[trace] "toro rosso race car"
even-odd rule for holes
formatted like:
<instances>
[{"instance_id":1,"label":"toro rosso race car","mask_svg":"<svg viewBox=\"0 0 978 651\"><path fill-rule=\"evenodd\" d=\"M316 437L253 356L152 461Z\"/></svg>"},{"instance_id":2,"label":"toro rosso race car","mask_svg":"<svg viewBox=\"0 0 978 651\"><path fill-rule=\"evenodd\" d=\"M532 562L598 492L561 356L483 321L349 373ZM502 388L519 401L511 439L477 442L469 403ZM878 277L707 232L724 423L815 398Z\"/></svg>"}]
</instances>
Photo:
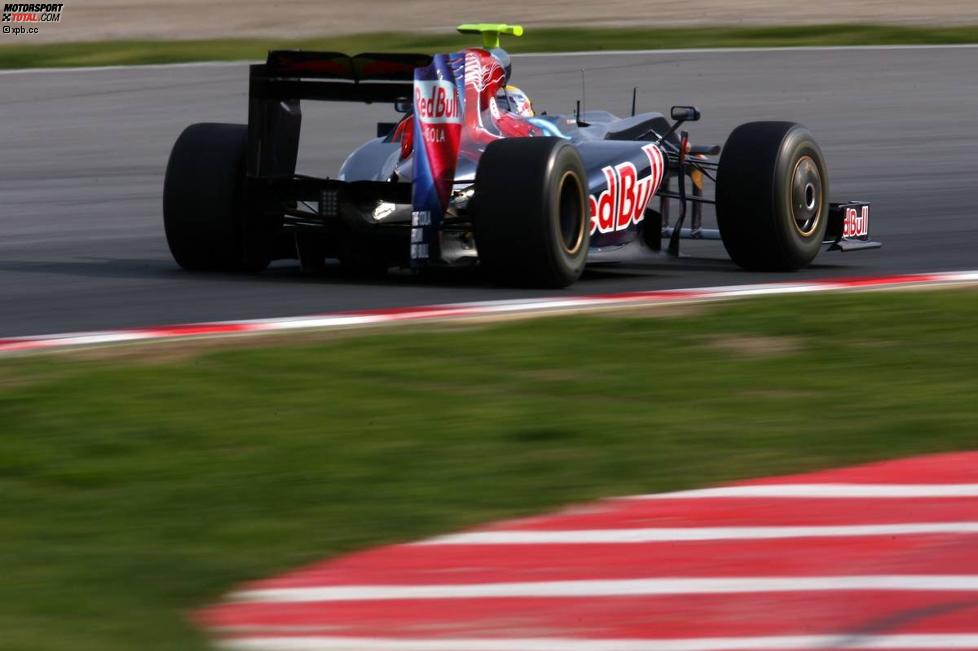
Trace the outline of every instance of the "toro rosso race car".
<instances>
[{"instance_id":1,"label":"toro rosso race car","mask_svg":"<svg viewBox=\"0 0 978 651\"><path fill-rule=\"evenodd\" d=\"M164 223L169 247L178 264L186 269L259 270L278 258L298 258L303 269L316 269L332 258L353 270L382 273L393 267L481 266L495 283L561 288L576 281L586 264L634 261L653 255L678 254L680 239L721 239L734 263L751 270L796 270L809 264L823 246L842 251L879 247L868 239L869 203L831 203L824 155L806 128L790 122L752 122L736 128L723 146L692 146L682 125L701 117L696 106L672 106L669 120L660 113L639 113L623 118L601 111L556 115L537 113L525 93L510 84L511 58L499 46L500 34L522 35L519 25L461 25L459 32L482 34L484 47L437 55L271 51L265 64L251 66L248 125L197 124L186 129L175 144L167 168L164 193ZM296 174L302 99L390 104L403 115L398 122L378 124L378 135L351 153L334 179ZM714 204L718 229L702 228L702 205ZM716 184L713 199L703 193L707 181Z\"/></svg>"}]
</instances>

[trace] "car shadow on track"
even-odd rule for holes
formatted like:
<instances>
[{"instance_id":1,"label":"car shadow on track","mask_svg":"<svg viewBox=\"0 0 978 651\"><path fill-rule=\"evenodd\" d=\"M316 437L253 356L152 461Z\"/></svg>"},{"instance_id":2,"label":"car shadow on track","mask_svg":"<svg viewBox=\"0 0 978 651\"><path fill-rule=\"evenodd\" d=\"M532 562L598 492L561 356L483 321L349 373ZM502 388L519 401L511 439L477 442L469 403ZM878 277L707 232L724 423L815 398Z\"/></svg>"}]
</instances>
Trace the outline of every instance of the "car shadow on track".
<instances>
[{"instance_id":1,"label":"car shadow on track","mask_svg":"<svg viewBox=\"0 0 978 651\"><path fill-rule=\"evenodd\" d=\"M115 279L193 281L203 283L319 285L350 285L390 287L494 288L494 284L477 268L432 269L419 273L403 270L393 270L382 276L365 276L348 273L336 264L329 264L322 271L304 272L293 261L278 261L262 273L190 272L180 269L172 261L160 259L89 257L72 260L45 261L27 260L0 260L0 273L20 273ZM573 286L577 291L588 290L600 291L603 286L647 279L660 288L665 284L670 287L697 284L710 276L709 281L718 284L735 284L831 276L852 268L844 265L815 264L799 274L760 274L741 271L731 261L720 258L688 257L670 258L663 256L654 260L629 263L602 264L588 267L577 284Z\"/></svg>"}]
</instances>

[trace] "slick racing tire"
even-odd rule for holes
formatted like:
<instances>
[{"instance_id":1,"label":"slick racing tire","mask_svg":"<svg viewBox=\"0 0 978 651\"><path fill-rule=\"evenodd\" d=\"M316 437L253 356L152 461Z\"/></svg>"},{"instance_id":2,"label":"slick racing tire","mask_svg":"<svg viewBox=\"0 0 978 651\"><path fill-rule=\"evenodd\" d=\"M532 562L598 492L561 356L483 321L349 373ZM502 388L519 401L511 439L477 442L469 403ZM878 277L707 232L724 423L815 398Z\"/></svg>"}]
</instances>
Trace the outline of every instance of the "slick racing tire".
<instances>
[{"instance_id":1,"label":"slick racing tire","mask_svg":"<svg viewBox=\"0 0 978 651\"><path fill-rule=\"evenodd\" d=\"M807 129L799 124L788 122L754 122L739 126L731 134L723 148L717 173L716 198L716 216L723 243L732 260L743 269L763 271L781 271L796 270L806 266L815 258L823 242L828 221L829 189L826 167L821 150Z\"/></svg>"},{"instance_id":2,"label":"slick racing tire","mask_svg":"<svg viewBox=\"0 0 978 651\"><path fill-rule=\"evenodd\" d=\"M250 207L245 194L245 160L247 144L247 127L243 125L203 123L190 126L180 135L172 150L167 167L164 186L163 214L166 237L172 256L182 268L190 270L259 271L268 266L276 228L274 224L265 222Z\"/></svg>"},{"instance_id":3,"label":"slick racing tire","mask_svg":"<svg viewBox=\"0 0 978 651\"><path fill-rule=\"evenodd\" d=\"M539 137L496 140L489 144L479 162L476 176L473 217L475 237L480 263L494 282L511 286L554 288L566 287L576 281L583 271L589 248L589 215L586 195L587 179L581 157L574 146L560 138Z\"/></svg>"}]
</instances>

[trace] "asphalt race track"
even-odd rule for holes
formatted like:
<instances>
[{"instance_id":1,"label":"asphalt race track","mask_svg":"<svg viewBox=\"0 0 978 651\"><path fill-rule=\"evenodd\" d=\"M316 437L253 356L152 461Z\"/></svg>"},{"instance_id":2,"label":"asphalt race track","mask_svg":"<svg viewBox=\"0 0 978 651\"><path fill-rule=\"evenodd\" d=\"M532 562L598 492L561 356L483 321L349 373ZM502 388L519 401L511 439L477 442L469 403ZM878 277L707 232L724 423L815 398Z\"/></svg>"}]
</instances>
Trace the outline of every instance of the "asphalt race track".
<instances>
[{"instance_id":1,"label":"asphalt race track","mask_svg":"<svg viewBox=\"0 0 978 651\"><path fill-rule=\"evenodd\" d=\"M0 73L0 337L184 322L299 315L333 311L534 296L555 293L499 289L464 274L426 283L408 274L394 274L386 281L352 281L332 272L319 276L301 276L295 265L281 263L259 276L201 275L181 272L169 257L161 222L162 180L169 149L182 128L195 121L246 121L247 78L244 64ZM514 81L531 95L539 111L570 112L581 93L581 69L585 71L587 108L627 113L633 85L639 88L639 109L668 111L670 104L697 104L705 118L690 129L695 142L721 142L734 126L749 120L782 119L805 123L819 140L828 159L834 198L873 200L872 236L886 244L883 250L848 254L822 254L814 267L796 274L772 275L743 273L727 260L720 243L694 243L683 259L590 272L567 293L598 293L890 273L975 268L978 261L978 232L974 203L978 175L978 47L655 53L514 57ZM355 145L373 134L375 121L393 119L388 107L306 103L300 171L330 176Z\"/></svg>"}]
</instances>

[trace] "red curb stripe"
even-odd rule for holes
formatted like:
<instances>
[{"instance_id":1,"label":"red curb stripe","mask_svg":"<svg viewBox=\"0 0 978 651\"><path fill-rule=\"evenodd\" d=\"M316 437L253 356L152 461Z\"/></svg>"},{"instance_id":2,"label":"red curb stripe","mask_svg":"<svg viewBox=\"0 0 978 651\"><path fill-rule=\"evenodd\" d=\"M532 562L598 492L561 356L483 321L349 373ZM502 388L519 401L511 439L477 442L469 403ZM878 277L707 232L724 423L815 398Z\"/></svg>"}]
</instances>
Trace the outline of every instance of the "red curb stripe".
<instances>
[{"instance_id":1,"label":"red curb stripe","mask_svg":"<svg viewBox=\"0 0 978 651\"><path fill-rule=\"evenodd\" d=\"M861 277L832 281L823 281L829 285L842 285L848 287L860 287L884 285L901 285L940 282L941 276L936 274L909 274L889 277Z\"/></svg>"},{"instance_id":2,"label":"red curb stripe","mask_svg":"<svg viewBox=\"0 0 978 651\"><path fill-rule=\"evenodd\" d=\"M137 330L136 332L144 333L155 338L176 337L182 337L203 335L230 334L250 332L255 331L255 326L244 323L202 323L198 324L187 324Z\"/></svg>"},{"instance_id":3,"label":"red curb stripe","mask_svg":"<svg viewBox=\"0 0 978 651\"><path fill-rule=\"evenodd\" d=\"M434 545L389 547L352 555L244 586L246 590L349 585L451 585L473 583L585 580L669 577L667 578L730 577L762 573L767 576L832 576L845 566L847 573L913 574L922 562L928 564L928 572L978 574L978 535L957 537L943 536L902 536L854 539L821 539L697 542L608 545L528 545L517 548L495 545L447 546Z\"/></svg>"},{"instance_id":4,"label":"red curb stripe","mask_svg":"<svg viewBox=\"0 0 978 651\"><path fill-rule=\"evenodd\" d=\"M978 483L978 452L952 452L905 459L885 461L843 468L824 470L803 474L753 479L735 483L732 485L745 485L831 483L877 484L957 484Z\"/></svg>"},{"instance_id":5,"label":"red curb stripe","mask_svg":"<svg viewBox=\"0 0 978 651\"><path fill-rule=\"evenodd\" d=\"M832 499L730 498L719 500L678 499L636 500L615 500L597 504L592 507L549 516L497 523L478 530L539 531L594 529L622 529L656 527L677 527L788 526L792 525L819 526L852 524L855 517L861 525L936 522L952 522L978 520L978 500L974 497L951 498L905 499L898 510L881 508L879 499Z\"/></svg>"}]
</instances>

